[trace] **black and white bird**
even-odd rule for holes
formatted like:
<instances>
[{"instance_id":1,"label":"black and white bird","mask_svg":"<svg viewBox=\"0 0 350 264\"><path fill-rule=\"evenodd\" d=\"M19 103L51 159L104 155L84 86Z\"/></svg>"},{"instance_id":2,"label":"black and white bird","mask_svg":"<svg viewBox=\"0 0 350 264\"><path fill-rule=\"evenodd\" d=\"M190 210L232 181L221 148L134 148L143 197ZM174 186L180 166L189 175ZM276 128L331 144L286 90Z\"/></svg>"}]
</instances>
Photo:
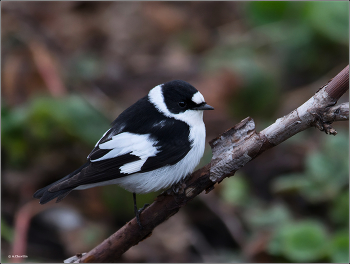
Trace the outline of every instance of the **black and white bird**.
<instances>
[{"instance_id":1,"label":"black and white bird","mask_svg":"<svg viewBox=\"0 0 350 264\"><path fill-rule=\"evenodd\" d=\"M203 110L213 110L214 108L206 103L201 93L187 82L180 80L175 80L157 86L150 90L147 96L142 98L119 115L114 121L111 128L103 135L87 158L87 162L79 168L61 179L35 192L33 197L40 199L40 203L44 204L56 198L56 202L60 201L73 190L80 190L105 185L116 184L133 193L135 215L141 228L139 213L136 206L136 193L145 193L157 191L168 187L181 181L195 169L204 153L206 132L203 120Z\"/></svg>"}]
</instances>

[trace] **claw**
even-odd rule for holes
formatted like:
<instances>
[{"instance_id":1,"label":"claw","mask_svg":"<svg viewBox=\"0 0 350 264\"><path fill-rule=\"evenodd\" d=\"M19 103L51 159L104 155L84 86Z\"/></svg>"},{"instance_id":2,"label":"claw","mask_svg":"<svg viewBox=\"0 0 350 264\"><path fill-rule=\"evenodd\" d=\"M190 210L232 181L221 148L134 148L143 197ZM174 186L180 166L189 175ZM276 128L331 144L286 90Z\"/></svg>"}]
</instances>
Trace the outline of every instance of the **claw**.
<instances>
[{"instance_id":1,"label":"claw","mask_svg":"<svg viewBox=\"0 0 350 264\"><path fill-rule=\"evenodd\" d=\"M144 203L144 206L138 210L139 215L140 214L151 204L146 203L145 205Z\"/></svg>"}]
</instances>

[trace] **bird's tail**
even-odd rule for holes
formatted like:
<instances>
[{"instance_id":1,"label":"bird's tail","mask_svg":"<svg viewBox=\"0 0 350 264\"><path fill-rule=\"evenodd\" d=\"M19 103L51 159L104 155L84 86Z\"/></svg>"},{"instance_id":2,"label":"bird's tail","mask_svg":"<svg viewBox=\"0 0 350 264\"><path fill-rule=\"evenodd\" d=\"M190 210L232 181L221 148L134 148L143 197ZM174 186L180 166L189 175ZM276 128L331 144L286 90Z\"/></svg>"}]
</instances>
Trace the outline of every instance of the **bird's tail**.
<instances>
[{"instance_id":1,"label":"bird's tail","mask_svg":"<svg viewBox=\"0 0 350 264\"><path fill-rule=\"evenodd\" d=\"M61 190L59 191L54 192L50 192L49 189L55 184L62 181L62 179L52 184L51 184L35 192L33 196L35 198L40 199L39 203L42 204L44 204L56 198L57 197L56 203L57 202L59 202L69 194L74 188Z\"/></svg>"},{"instance_id":2,"label":"bird's tail","mask_svg":"<svg viewBox=\"0 0 350 264\"><path fill-rule=\"evenodd\" d=\"M39 199L40 199L39 204L44 204L56 198L57 198L56 203L59 202L69 194L75 187L60 190L52 192L53 191L49 191L49 189L59 183L68 179L72 177L78 173L85 167L89 164L87 163L82 166L68 175L57 181L45 187L40 189L34 193L33 197Z\"/></svg>"}]
</instances>

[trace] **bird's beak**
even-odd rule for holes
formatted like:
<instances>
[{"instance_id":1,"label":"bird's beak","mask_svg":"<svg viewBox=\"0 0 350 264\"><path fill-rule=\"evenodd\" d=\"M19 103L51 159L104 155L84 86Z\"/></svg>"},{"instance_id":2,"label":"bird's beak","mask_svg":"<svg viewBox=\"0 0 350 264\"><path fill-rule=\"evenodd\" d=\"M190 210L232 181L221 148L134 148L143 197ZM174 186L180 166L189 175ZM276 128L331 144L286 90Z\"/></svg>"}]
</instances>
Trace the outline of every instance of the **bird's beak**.
<instances>
[{"instance_id":1,"label":"bird's beak","mask_svg":"<svg viewBox=\"0 0 350 264\"><path fill-rule=\"evenodd\" d=\"M194 110L213 110L215 109L211 106L205 103L204 103L199 106L192 108Z\"/></svg>"}]
</instances>

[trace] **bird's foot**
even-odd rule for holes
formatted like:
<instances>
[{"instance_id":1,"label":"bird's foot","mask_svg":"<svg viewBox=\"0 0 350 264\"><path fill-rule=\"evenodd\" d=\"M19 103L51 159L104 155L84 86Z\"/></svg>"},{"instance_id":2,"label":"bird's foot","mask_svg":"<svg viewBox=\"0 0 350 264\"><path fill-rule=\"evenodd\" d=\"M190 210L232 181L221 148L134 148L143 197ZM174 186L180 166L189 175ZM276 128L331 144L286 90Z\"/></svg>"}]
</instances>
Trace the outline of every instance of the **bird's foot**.
<instances>
[{"instance_id":1,"label":"bird's foot","mask_svg":"<svg viewBox=\"0 0 350 264\"><path fill-rule=\"evenodd\" d=\"M184 183L187 177L186 177L184 178L183 178L178 182L172 185L171 189L174 193L178 194L176 193L181 193L179 194L183 193L184 190L186 186Z\"/></svg>"},{"instance_id":2,"label":"bird's foot","mask_svg":"<svg viewBox=\"0 0 350 264\"><path fill-rule=\"evenodd\" d=\"M143 225L142 227L140 219L140 214L150 205L146 203L143 207L137 210L137 209L135 210L136 220L141 230L142 228L143 230Z\"/></svg>"}]
</instances>

